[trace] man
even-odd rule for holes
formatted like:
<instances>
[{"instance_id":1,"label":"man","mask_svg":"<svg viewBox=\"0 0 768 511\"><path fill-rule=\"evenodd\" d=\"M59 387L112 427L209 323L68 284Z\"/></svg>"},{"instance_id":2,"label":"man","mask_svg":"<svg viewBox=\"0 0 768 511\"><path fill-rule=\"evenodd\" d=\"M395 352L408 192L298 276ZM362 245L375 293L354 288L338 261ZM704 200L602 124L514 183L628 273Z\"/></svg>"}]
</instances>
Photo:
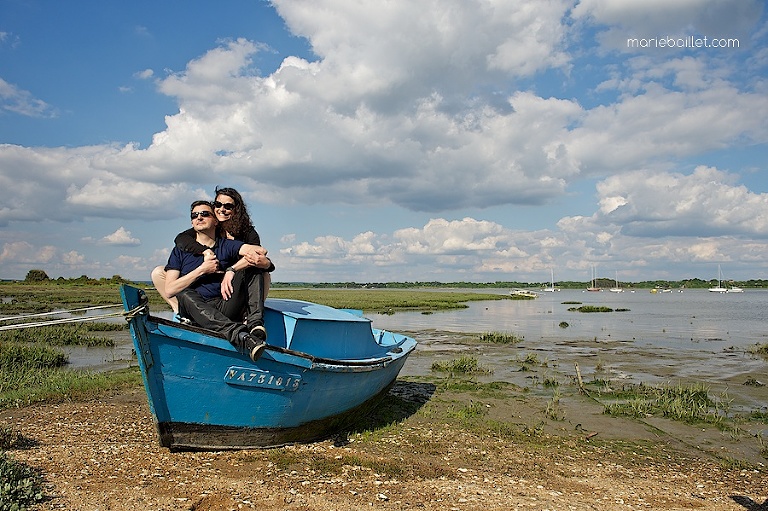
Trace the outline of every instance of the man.
<instances>
[{"instance_id":1,"label":"man","mask_svg":"<svg viewBox=\"0 0 768 511\"><path fill-rule=\"evenodd\" d=\"M216 227L218 223L211 204L206 201L194 201L191 206L191 222L196 235L197 242L210 248L203 254L193 254L174 247L166 267L166 291L169 296L175 296L179 304L179 314L202 327L224 334L234 346L248 354L254 362L259 358L265 347L266 331L263 325L264 287L263 271L255 270L268 268L272 265L263 248L245 244L239 241L216 237ZM244 272L243 278L234 279L234 272ZM251 263L242 257L246 252L250 254ZM247 315L245 325L242 320L246 311Z\"/></svg>"}]
</instances>

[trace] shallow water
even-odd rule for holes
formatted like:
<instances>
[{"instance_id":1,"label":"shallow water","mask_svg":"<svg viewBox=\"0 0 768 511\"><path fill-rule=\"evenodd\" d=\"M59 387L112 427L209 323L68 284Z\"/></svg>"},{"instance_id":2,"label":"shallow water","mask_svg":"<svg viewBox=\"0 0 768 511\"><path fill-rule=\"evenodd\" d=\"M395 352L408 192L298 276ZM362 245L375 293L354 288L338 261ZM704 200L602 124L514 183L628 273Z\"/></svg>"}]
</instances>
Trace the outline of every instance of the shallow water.
<instances>
[{"instance_id":1,"label":"shallow water","mask_svg":"<svg viewBox=\"0 0 768 511\"><path fill-rule=\"evenodd\" d=\"M494 371L486 379L507 381L529 387L533 379L574 377L577 363L585 380L606 379L617 382L657 384L701 382L711 386L713 393L727 392L736 407L748 410L768 407L768 386L744 385L752 380L768 385L768 360L745 353L749 347L768 342L765 312L768 308L768 290L748 290L742 294L715 294L704 290L651 294L647 290L619 293L566 290L556 293L543 293L536 300L510 300L471 302L467 309L427 314L416 312L399 312L393 315L367 314L375 327L410 334L420 341L416 353L410 357L401 374L405 376L428 375L434 359L451 359L465 353L477 357L483 366ZM69 347L70 368L105 370L137 364L128 332L114 333L117 345L113 348ZM507 332L523 338L521 343L504 346L466 342L483 332ZM610 307L627 311L604 313L582 313L567 310L580 304ZM533 354L539 365L534 372L521 371L521 360Z\"/></svg>"},{"instance_id":2,"label":"shallow water","mask_svg":"<svg viewBox=\"0 0 768 511\"><path fill-rule=\"evenodd\" d=\"M487 379L508 381L523 386L530 386L532 379L552 378L575 377L577 364L585 380L606 379L616 383L676 384L705 383L715 395L726 394L737 410L767 409L768 397L768 386L768 360L745 352L753 345L768 342L765 317L768 306L768 291L749 290L742 294L720 294L699 290L653 294L646 290L619 293L566 290L555 293L543 293L536 300L507 300L470 303L468 309L430 314L411 312L391 315L369 314L375 327L412 333L420 342L418 351L430 357L413 356L405 366L402 375L426 375L434 358L451 359L461 353L477 357L482 365L494 371ZM510 346L496 346L454 342L464 336L483 332L505 332L524 338L523 342ZM567 310L582 304L611 307L614 313L584 313ZM521 360L532 354L538 362L535 373L521 371Z\"/></svg>"},{"instance_id":3,"label":"shallow water","mask_svg":"<svg viewBox=\"0 0 768 511\"><path fill-rule=\"evenodd\" d=\"M726 294L710 293L704 290L652 294L646 290L618 293L602 292L596 293L573 290L566 290L555 293L542 293L536 300L507 300L469 303L469 309L431 314L410 312L391 315L367 314L378 328L415 330L430 329L474 333L496 331L513 333L528 340L569 339L608 339L633 341L649 346L679 348L681 341L716 343L718 348L729 346L744 347L768 341L765 312L768 305L768 290L748 291L741 294ZM608 306L616 311L609 313L581 313L567 310L582 305ZM569 323L567 329L559 326L562 321ZM615 312L619 309L629 309L621 312Z\"/></svg>"}]
</instances>

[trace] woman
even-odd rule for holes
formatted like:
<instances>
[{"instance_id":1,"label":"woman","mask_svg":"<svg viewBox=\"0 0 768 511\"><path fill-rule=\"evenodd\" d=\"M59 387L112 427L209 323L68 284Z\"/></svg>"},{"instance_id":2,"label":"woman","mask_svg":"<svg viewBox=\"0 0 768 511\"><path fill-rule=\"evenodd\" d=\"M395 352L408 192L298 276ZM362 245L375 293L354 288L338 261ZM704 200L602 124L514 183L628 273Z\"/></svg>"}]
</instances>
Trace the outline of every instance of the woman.
<instances>
[{"instance_id":1,"label":"woman","mask_svg":"<svg viewBox=\"0 0 768 511\"><path fill-rule=\"evenodd\" d=\"M222 188L216 187L213 208L218 221L218 236L241 241L257 247L251 252L245 254L245 258L252 266L261 257L266 256L267 251L261 247L260 237L254 226L241 195L233 188L226 187ZM187 252L205 255L212 258L213 254L209 248L197 242L195 230L191 228L177 235L174 241L176 246ZM175 297L169 297L165 290L165 266L157 266L151 273L152 282L159 293L173 310L174 314L178 313L178 303ZM224 278L222 282L222 296L226 299L232 294L232 281L235 276L234 272L225 272ZM270 273L276 268L271 262L269 268L262 270L264 282L264 296L266 297L271 281Z\"/></svg>"}]
</instances>

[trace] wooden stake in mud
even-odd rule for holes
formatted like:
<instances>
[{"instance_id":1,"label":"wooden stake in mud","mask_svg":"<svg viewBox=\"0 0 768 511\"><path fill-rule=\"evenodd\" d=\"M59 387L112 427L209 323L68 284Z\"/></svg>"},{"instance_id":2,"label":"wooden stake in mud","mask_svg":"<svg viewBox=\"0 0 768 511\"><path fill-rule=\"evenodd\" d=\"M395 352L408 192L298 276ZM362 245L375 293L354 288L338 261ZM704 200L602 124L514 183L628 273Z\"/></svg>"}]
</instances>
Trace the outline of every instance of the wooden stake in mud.
<instances>
[{"instance_id":1,"label":"wooden stake in mud","mask_svg":"<svg viewBox=\"0 0 768 511\"><path fill-rule=\"evenodd\" d=\"M581 393L586 393L581 375L579 366L577 362L574 363L576 372L579 389L580 394Z\"/></svg>"}]
</instances>

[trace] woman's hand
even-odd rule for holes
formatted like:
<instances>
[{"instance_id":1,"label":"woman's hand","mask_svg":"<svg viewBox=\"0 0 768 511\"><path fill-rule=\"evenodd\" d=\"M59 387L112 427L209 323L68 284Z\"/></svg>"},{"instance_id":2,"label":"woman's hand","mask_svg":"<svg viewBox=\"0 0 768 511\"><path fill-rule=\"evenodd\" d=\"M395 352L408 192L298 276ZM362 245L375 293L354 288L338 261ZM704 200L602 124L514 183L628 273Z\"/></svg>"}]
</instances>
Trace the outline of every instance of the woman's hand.
<instances>
[{"instance_id":1,"label":"woman's hand","mask_svg":"<svg viewBox=\"0 0 768 511\"><path fill-rule=\"evenodd\" d=\"M250 265L259 268L266 269L271 266L271 262L267 257L267 250L260 246L256 245L243 245L243 248L240 253Z\"/></svg>"}]
</instances>

